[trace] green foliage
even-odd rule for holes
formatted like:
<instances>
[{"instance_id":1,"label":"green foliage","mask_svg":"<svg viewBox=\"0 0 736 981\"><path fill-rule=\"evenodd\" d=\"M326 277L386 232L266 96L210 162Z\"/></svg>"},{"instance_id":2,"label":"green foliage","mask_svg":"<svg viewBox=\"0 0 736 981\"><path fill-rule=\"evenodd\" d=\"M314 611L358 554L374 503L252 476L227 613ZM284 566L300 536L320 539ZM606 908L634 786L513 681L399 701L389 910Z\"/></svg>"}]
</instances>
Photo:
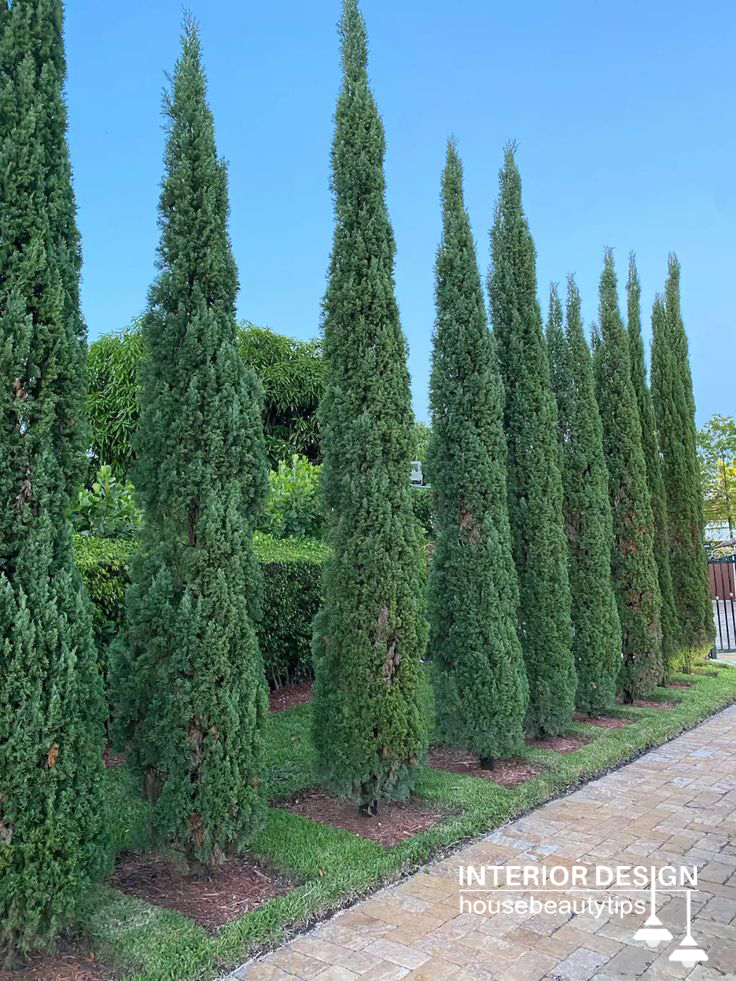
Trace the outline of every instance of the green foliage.
<instances>
[{"instance_id":1,"label":"green foliage","mask_svg":"<svg viewBox=\"0 0 736 981\"><path fill-rule=\"evenodd\" d=\"M547 338L553 387L556 394L563 474L565 525L568 543L571 602L572 642L577 678L576 708L592 716L604 714L613 707L622 652L620 623L611 579L612 521L608 490L608 476L604 457L602 427L596 399L592 359L583 331L578 290L571 276L567 285L566 332L562 326L562 307L555 287L551 292Z\"/></svg>"},{"instance_id":2,"label":"green foliage","mask_svg":"<svg viewBox=\"0 0 736 981\"><path fill-rule=\"evenodd\" d=\"M263 609L258 628L259 643L267 679L272 688L313 676L313 662L311 648L312 623L320 605L322 567L328 553L325 545L311 541L274 541L258 534L254 542L255 554L261 564L263 576Z\"/></svg>"},{"instance_id":3,"label":"green foliage","mask_svg":"<svg viewBox=\"0 0 736 981\"><path fill-rule=\"evenodd\" d=\"M506 489L506 447L503 426L503 391L492 340L487 323L473 239L463 198L462 166L453 143L449 143L442 181L443 232L436 262L436 313L430 393L432 426L426 467L434 495L436 543L429 569L428 593L429 649L432 658L438 740L478 753L484 765L521 752L528 691L521 649L516 630L518 588L512 553Z\"/></svg>"},{"instance_id":4,"label":"green foliage","mask_svg":"<svg viewBox=\"0 0 736 981\"><path fill-rule=\"evenodd\" d=\"M650 390L647 384L644 349L641 331L640 298L640 286L633 253L630 257L627 285L628 331L632 381L636 396L642 433L642 446L644 457L654 525L654 548L661 599L662 659L664 676L668 677L676 667L678 624L673 591L669 554L667 503L654 409Z\"/></svg>"},{"instance_id":5,"label":"green foliage","mask_svg":"<svg viewBox=\"0 0 736 981\"><path fill-rule=\"evenodd\" d=\"M658 298L653 308L652 392L657 423L668 514L668 532L673 593L679 622L679 641L682 651L698 651L711 647L714 639L714 626L704 543L703 495L697 453L695 410L689 361L688 344L680 309L680 267L676 256L670 256L664 302Z\"/></svg>"},{"instance_id":6,"label":"green foliage","mask_svg":"<svg viewBox=\"0 0 736 981\"><path fill-rule=\"evenodd\" d=\"M238 348L245 363L256 372L264 389L263 422L267 452L271 466L290 460L293 454L304 455L311 463L320 463L320 450L317 411L324 384L324 366L320 340L299 341L247 323L239 331Z\"/></svg>"},{"instance_id":7,"label":"green foliage","mask_svg":"<svg viewBox=\"0 0 736 981\"><path fill-rule=\"evenodd\" d=\"M568 728L574 707L576 681L571 642L570 602L567 547L563 523L563 493L557 432L556 410L536 288L536 254L522 206L520 177L512 147L507 147L500 177L500 191L491 238L493 260L489 280L492 320L505 395L504 420L508 449L508 488L512 543L520 590L519 631L529 685L528 726L537 735L558 735Z\"/></svg>"},{"instance_id":8,"label":"green foliage","mask_svg":"<svg viewBox=\"0 0 736 981\"><path fill-rule=\"evenodd\" d=\"M266 464L257 379L238 356L235 317L237 275L227 230L228 202L226 166L217 156L196 27L188 21L166 105L168 132L160 206L159 275L151 289L141 331L145 350L134 478L144 515L140 549L134 560L128 599L128 669L117 672L129 682L121 691L122 723L128 722L136 765L143 771L157 836L178 846L196 863L218 864L226 849L241 850L261 826L264 810L261 785L262 733L267 710L266 688L255 628L261 582L250 539L266 493Z\"/></svg>"},{"instance_id":9,"label":"green foliage","mask_svg":"<svg viewBox=\"0 0 736 981\"><path fill-rule=\"evenodd\" d=\"M102 538L132 538L140 527L141 521L141 513L135 503L133 486L130 482L117 480L114 476L112 466L104 465L99 468L91 487L80 490L77 501L71 512L72 522L76 532L83 535L90 535Z\"/></svg>"},{"instance_id":10,"label":"green foliage","mask_svg":"<svg viewBox=\"0 0 736 981\"><path fill-rule=\"evenodd\" d=\"M413 510L415 518L421 530L429 541L433 541L435 536L434 525L434 515L433 492L430 487L412 487L411 497Z\"/></svg>"},{"instance_id":11,"label":"green foliage","mask_svg":"<svg viewBox=\"0 0 736 981\"><path fill-rule=\"evenodd\" d=\"M88 391L86 403L86 412L90 427L90 442L93 469L108 464L117 478L125 479L134 461L134 438L139 416L140 371L144 352L139 322L124 331L103 335L90 346L88 362Z\"/></svg>"},{"instance_id":12,"label":"green foliage","mask_svg":"<svg viewBox=\"0 0 736 981\"><path fill-rule=\"evenodd\" d=\"M660 618L661 602L656 561L654 555L654 527L642 441L642 433L636 394L632 380L629 341L618 307L616 275L611 251L607 249L600 284L599 333L595 341L595 369L598 404L603 427L603 443L608 473L614 537L611 566L622 632L623 660L619 683L626 703L648 693L662 678L661 625Z\"/></svg>"},{"instance_id":13,"label":"green foliage","mask_svg":"<svg viewBox=\"0 0 736 981\"><path fill-rule=\"evenodd\" d=\"M102 791L103 703L93 638L91 612L73 559L69 511L84 471L85 428L82 424L86 335L79 304L80 248L66 139L65 74L61 4L57 0L0 2L0 406L0 744L0 969L14 967L27 951L50 942L59 929L73 921L95 878L104 871L106 850Z\"/></svg>"},{"instance_id":14,"label":"green foliage","mask_svg":"<svg viewBox=\"0 0 736 981\"><path fill-rule=\"evenodd\" d=\"M324 515L319 488L321 467L312 464L304 457L294 454L289 463L281 460L276 470L270 470L268 496L264 510L259 522L259 530L275 538L317 539L321 537Z\"/></svg>"},{"instance_id":15,"label":"green foliage","mask_svg":"<svg viewBox=\"0 0 736 981\"><path fill-rule=\"evenodd\" d=\"M95 635L100 655L103 677L107 678L107 649L123 628L125 621L125 596L129 581L129 566L136 549L135 543L131 540L92 537L76 534L73 540L75 559L93 606Z\"/></svg>"},{"instance_id":16,"label":"green foliage","mask_svg":"<svg viewBox=\"0 0 736 981\"><path fill-rule=\"evenodd\" d=\"M704 428L698 432L698 448L704 497L704 517L706 522L714 524L727 526L729 537L733 537L736 526L736 422L733 417L718 414L711 417Z\"/></svg>"},{"instance_id":17,"label":"green foliage","mask_svg":"<svg viewBox=\"0 0 736 981\"><path fill-rule=\"evenodd\" d=\"M431 428L425 422L417 421L414 426L414 446L412 454L412 459L424 462L426 458L426 454L431 436Z\"/></svg>"},{"instance_id":18,"label":"green foliage","mask_svg":"<svg viewBox=\"0 0 736 981\"><path fill-rule=\"evenodd\" d=\"M355 0L344 0L341 25L343 80L336 111L336 127L332 151L332 177L335 200L335 229L324 311L325 390L319 414L323 451L322 483L327 514L327 539L332 548L325 570L324 605L315 623L314 646L317 673L314 734L323 778L334 792L354 798L371 811L379 798L407 795L415 779L416 765L425 752L427 734L420 706L420 662L426 642L422 611L423 569L409 481L414 426L404 340L394 293L393 268L395 245L385 203L383 128L368 84L365 27Z\"/></svg>"}]
</instances>

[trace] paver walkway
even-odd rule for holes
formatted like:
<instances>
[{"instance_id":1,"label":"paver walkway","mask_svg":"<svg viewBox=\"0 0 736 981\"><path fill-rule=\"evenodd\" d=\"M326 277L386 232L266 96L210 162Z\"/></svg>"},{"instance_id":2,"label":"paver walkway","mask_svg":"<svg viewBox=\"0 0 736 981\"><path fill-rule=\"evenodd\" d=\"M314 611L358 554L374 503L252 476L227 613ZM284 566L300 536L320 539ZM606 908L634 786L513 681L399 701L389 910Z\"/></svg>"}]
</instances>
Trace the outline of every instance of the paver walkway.
<instances>
[{"instance_id":1,"label":"paver walkway","mask_svg":"<svg viewBox=\"0 0 736 981\"><path fill-rule=\"evenodd\" d=\"M617 981L621 979L736 978L736 707L732 707L686 734L567 797L552 802L405 881L385 889L259 960L248 962L230 977L241 979L318 979L330 981L358 978L368 981L408 977L423 979L481 978L502 981L538 981L542 979ZM692 893L693 936L708 955L708 962L690 968L668 960L684 933L685 894L659 890L657 913L675 939L652 950L632 937L645 918L641 914L595 916L590 913L500 912L489 915L460 911L459 866L483 864L512 866L698 866L698 889ZM514 895L529 900L529 891L517 890ZM566 897L541 895L541 901ZM599 898L614 894L599 890Z\"/></svg>"}]
</instances>

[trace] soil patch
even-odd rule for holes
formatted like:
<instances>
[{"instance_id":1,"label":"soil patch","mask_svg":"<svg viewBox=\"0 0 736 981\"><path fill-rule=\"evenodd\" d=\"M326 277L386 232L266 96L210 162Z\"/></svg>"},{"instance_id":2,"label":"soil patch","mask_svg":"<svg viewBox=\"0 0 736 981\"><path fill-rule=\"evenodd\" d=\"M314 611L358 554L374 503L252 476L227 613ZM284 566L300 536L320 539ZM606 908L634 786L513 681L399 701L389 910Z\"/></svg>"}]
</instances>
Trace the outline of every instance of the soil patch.
<instances>
[{"instance_id":1,"label":"soil patch","mask_svg":"<svg viewBox=\"0 0 736 981\"><path fill-rule=\"evenodd\" d=\"M678 707L678 702L666 700L635 699L632 703L627 703L625 707L631 707L653 709L661 711L669 711ZM620 698L616 699L619 704L624 704Z\"/></svg>"},{"instance_id":2,"label":"soil patch","mask_svg":"<svg viewBox=\"0 0 736 981\"><path fill-rule=\"evenodd\" d=\"M530 749L537 750L544 750L556 752L565 755L572 753L579 749L591 740L584 736L570 735L541 739L527 740L527 745Z\"/></svg>"},{"instance_id":3,"label":"soil patch","mask_svg":"<svg viewBox=\"0 0 736 981\"><path fill-rule=\"evenodd\" d=\"M674 689L680 689L684 690L692 688L692 682L677 682L671 682L664 686L665 688Z\"/></svg>"},{"instance_id":4,"label":"soil patch","mask_svg":"<svg viewBox=\"0 0 736 981\"><path fill-rule=\"evenodd\" d=\"M128 755L127 749L119 753L114 753L108 745L103 752L103 761L106 768L111 769L116 768L125 763Z\"/></svg>"},{"instance_id":5,"label":"soil patch","mask_svg":"<svg viewBox=\"0 0 736 981\"><path fill-rule=\"evenodd\" d=\"M269 899L289 893L295 887L276 872L260 862L246 856L229 856L223 864L212 870L209 879L184 875L173 859L155 853L139 854L124 851L119 857L114 871L106 881L110 886L153 905L182 913L211 933L223 925L257 908Z\"/></svg>"},{"instance_id":6,"label":"soil patch","mask_svg":"<svg viewBox=\"0 0 736 981\"><path fill-rule=\"evenodd\" d=\"M310 702L313 697L312 682L307 681L291 684L274 690L269 693L269 708L271 713L276 713Z\"/></svg>"},{"instance_id":7,"label":"soil patch","mask_svg":"<svg viewBox=\"0 0 736 981\"><path fill-rule=\"evenodd\" d=\"M110 981L116 977L115 973L96 963L94 956L69 949L42 953L32 956L26 967L13 971L0 970L0 981Z\"/></svg>"},{"instance_id":8,"label":"soil patch","mask_svg":"<svg viewBox=\"0 0 736 981\"><path fill-rule=\"evenodd\" d=\"M428 764L431 768L447 772L452 772L485 780L510 789L538 775L542 768L534 764L518 760L495 760L492 769L481 769L479 756L455 748L436 746L429 750Z\"/></svg>"},{"instance_id":9,"label":"soil patch","mask_svg":"<svg viewBox=\"0 0 736 981\"><path fill-rule=\"evenodd\" d=\"M312 788L297 794L286 802L279 802L278 807L302 817L350 832L378 844L388 847L404 842L439 823L447 817L449 813L413 798L403 802L381 802L377 817L368 817L360 814L354 802L339 799L318 788Z\"/></svg>"},{"instance_id":10,"label":"soil patch","mask_svg":"<svg viewBox=\"0 0 736 981\"><path fill-rule=\"evenodd\" d=\"M572 717L575 722L581 723L605 730L618 730L624 728L630 724L631 720L608 716L594 717L592 718L582 714L577 714Z\"/></svg>"}]
</instances>

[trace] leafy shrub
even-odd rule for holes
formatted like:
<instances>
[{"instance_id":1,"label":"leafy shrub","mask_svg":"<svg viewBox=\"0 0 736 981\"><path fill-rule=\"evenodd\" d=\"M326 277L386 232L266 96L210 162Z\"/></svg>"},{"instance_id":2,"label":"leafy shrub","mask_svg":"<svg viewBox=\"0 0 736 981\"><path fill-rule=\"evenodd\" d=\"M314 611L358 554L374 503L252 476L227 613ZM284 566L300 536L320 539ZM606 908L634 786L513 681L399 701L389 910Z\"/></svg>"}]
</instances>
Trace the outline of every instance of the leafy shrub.
<instances>
[{"instance_id":1,"label":"leafy shrub","mask_svg":"<svg viewBox=\"0 0 736 981\"><path fill-rule=\"evenodd\" d=\"M139 372L143 355L142 339L137 324L125 330L104 335L90 345L87 366L88 395L86 408L91 431L91 450L95 467L108 463L116 477L124 478L128 472L134 456L133 440L138 421Z\"/></svg>"},{"instance_id":2,"label":"leafy shrub","mask_svg":"<svg viewBox=\"0 0 736 981\"><path fill-rule=\"evenodd\" d=\"M90 488L83 488L79 493L77 502L72 509L72 521L75 531L81 535L107 539L132 538L141 524L141 513L135 503L133 485L129 482L115 480L111 465L103 465L99 469Z\"/></svg>"},{"instance_id":3,"label":"leafy shrub","mask_svg":"<svg viewBox=\"0 0 736 981\"><path fill-rule=\"evenodd\" d=\"M311 643L311 623L320 603L321 567L328 549L319 542L277 541L258 533L254 539L254 551L263 571L263 597L261 622L257 626L266 675L270 686L276 687L312 676ZM136 548L135 542L130 540L100 539L75 535L74 544L77 563L94 606L96 632L103 674L107 677L108 647L125 623L125 592L129 583L128 567Z\"/></svg>"},{"instance_id":4,"label":"leafy shrub","mask_svg":"<svg viewBox=\"0 0 736 981\"><path fill-rule=\"evenodd\" d=\"M320 452L316 412L322 392L324 369L319 341L299 341L247 323L238 330L238 349L245 362L256 371L264 390L263 423L269 460L272 466L298 453L317 463ZM90 423L93 472L100 464L110 464L116 477L125 478L134 459L134 438L139 416L138 398L140 368L144 352L140 332L136 323L125 330L105 335L92 343L89 348L87 413Z\"/></svg>"},{"instance_id":5,"label":"leafy shrub","mask_svg":"<svg viewBox=\"0 0 736 981\"><path fill-rule=\"evenodd\" d=\"M259 523L260 530L276 539L320 539L322 530L323 512L319 489L321 468L312 464L304 457L294 454L289 463L281 461L276 469L269 473L269 492L264 511Z\"/></svg>"},{"instance_id":6,"label":"leafy shrub","mask_svg":"<svg viewBox=\"0 0 736 981\"><path fill-rule=\"evenodd\" d=\"M432 490L428 487L412 487L412 500L414 515L428 539L432 540L434 537L433 520L432 499Z\"/></svg>"}]
</instances>

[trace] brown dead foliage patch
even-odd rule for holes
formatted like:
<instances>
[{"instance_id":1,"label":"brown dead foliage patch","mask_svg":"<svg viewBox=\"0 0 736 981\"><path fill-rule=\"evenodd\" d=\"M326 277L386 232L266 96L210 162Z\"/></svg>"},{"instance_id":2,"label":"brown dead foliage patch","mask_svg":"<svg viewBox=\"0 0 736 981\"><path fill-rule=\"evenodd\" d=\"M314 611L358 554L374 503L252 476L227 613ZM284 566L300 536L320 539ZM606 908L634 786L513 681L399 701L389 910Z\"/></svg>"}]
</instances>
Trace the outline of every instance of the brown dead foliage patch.
<instances>
[{"instance_id":1,"label":"brown dead foliage patch","mask_svg":"<svg viewBox=\"0 0 736 981\"><path fill-rule=\"evenodd\" d=\"M434 769L470 776L500 785L508 789L533 778L539 774L541 768L534 764L519 760L495 760L492 769L481 769L479 756L462 750L449 747L436 746L431 748L429 752L428 765Z\"/></svg>"},{"instance_id":2,"label":"brown dead foliage patch","mask_svg":"<svg viewBox=\"0 0 736 981\"><path fill-rule=\"evenodd\" d=\"M347 831L378 844L388 847L401 843L425 831L445 819L448 813L420 800L412 798L402 802L380 802L377 817L366 816L360 813L355 802L340 799L316 787L298 793L289 800L278 804L279 808L308 819Z\"/></svg>"},{"instance_id":3,"label":"brown dead foliage patch","mask_svg":"<svg viewBox=\"0 0 736 981\"><path fill-rule=\"evenodd\" d=\"M630 724L631 720L609 716L593 717L589 717L581 713L578 713L573 716L573 721L606 730L618 730L624 728Z\"/></svg>"},{"instance_id":4,"label":"brown dead foliage patch","mask_svg":"<svg viewBox=\"0 0 736 981\"><path fill-rule=\"evenodd\" d=\"M264 904L267 900L289 893L295 886L263 863L247 856L230 856L220 865L212 869L208 878L186 875L173 859L154 853L141 854L124 852L118 858L114 872L107 880L108 884L122 892L156 906L182 913L211 933L223 925L236 919Z\"/></svg>"},{"instance_id":5,"label":"brown dead foliage patch","mask_svg":"<svg viewBox=\"0 0 736 981\"><path fill-rule=\"evenodd\" d=\"M269 693L269 708L271 713L276 713L290 709L296 706L309 703L313 697L312 681L301 681L274 690Z\"/></svg>"}]
</instances>

